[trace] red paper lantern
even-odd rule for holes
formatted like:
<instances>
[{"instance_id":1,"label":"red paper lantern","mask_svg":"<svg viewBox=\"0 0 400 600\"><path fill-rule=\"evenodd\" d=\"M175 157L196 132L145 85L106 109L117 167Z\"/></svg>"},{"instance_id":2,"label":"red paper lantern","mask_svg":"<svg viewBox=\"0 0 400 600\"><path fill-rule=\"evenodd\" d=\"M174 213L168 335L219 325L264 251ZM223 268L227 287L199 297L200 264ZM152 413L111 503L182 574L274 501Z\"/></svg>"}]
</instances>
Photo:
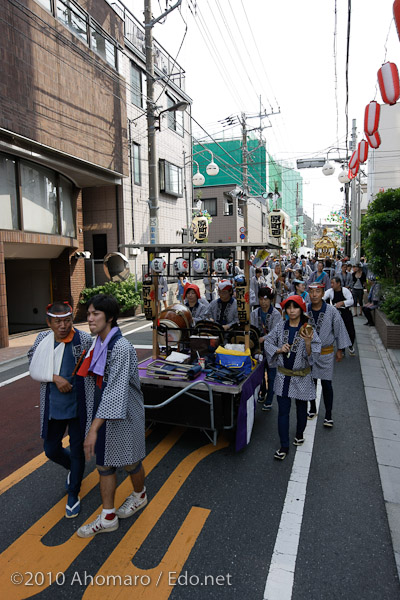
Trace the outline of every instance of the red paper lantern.
<instances>
[{"instance_id":1,"label":"red paper lantern","mask_svg":"<svg viewBox=\"0 0 400 600\"><path fill-rule=\"evenodd\" d=\"M358 174L360 164L358 161L354 167L349 169L354 177Z\"/></svg>"},{"instance_id":2,"label":"red paper lantern","mask_svg":"<svg viewBox=\"0 0 400 600\"><path fill-rule=\"evenodd\" d=\"M355 176L352 172L350 168L348 171L348 176L349 180L352 180Z\"/></svg>"},{"instance_id":3,"label":"red paper lantern","mask_svg":"<svg viewBox=\"0 0 400 600\"><path fill-rule=\"evenodd\" d=\"M366 140L362 140L358 145L358 151L359 161L362 165L367 160L368 154L368 143Z\"/></svg>"},{"instance_id":4,"label":"red paper lantern","mask_svg":"<svg viewBox=\"0 0 400 600\"><path fill-rule=\"evenodd\" d=\"M378 131L377 131L371 136L366 136L370 147L374 149L378 149L381 144L381 139Z\"/></svg>"},{"instance_id":5,"label":"red paper lantern","mask_svg":"<svg viewBox=\"0 0 400 600\"><path fill-rule=\"evenodd\" d=\"M399 38L400 38L400 0L395 0L393 4L393 14Z\"/></svg>"},{"instance_id":6,"label":"red paper lantern","mask_svg":"<svg viewBox=\"0 0 400 600\"><path fill-rule=\"evenodd\" d=\"M380 115L380 105L377 101L372 101L365 107L364 127L364 131L366 135L373 135L374 132L378 130Z\"/></svg>"},{"instance_id":7,"label":"red paper lantern","mask_svg":"<svg viewBox=\"0 0 400 600\"><path fill-rule=\"evenodd\" d=\"M383 101L387 104L394 105L400 97L400 84L397 66L393 63L387 62L378 71L378 81Z\"/></svg>"},{"instance_id":8,"label":"red paper lantern","mask_svg":"<svg viewBox=\"0 0 400 600\"><path fill-rule=\"evenodd\" d=\"M355 167L357 163L359 163L358 149L354 151L350 159L349 164L349 168L350 170L354 168Z\"/></svg>"}]
</instances>

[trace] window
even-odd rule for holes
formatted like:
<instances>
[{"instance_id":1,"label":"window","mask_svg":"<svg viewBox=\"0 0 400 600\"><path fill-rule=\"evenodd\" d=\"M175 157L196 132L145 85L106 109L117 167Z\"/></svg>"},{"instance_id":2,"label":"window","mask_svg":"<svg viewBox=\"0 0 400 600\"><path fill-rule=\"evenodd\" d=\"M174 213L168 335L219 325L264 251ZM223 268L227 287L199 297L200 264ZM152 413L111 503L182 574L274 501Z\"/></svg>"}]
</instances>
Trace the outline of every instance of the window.
<instances>
[{"instance_id":1,"label":"window","mask_svg":"<svg viewBox=\"0 0 400 600\"><path fill-rule=\"evenodd\" d=\"M143 92L145 85L144 74L135 64L131 62L131 76L130 80L131 88L131 101L134 105L144 109L145 104L145 100Z\"/></svg>"},{"instance_id":2,"label":"window","mask_svg":"<svg viewBox=\"0 0 400 600\"><path fill-rule=\"evenodd\" d=\"M88 41L87 22L87 18L86 14L68 0L57 0L56 8L57 14L57 18L71 31L87 43Z\"/></svg>"},{"instance_id":3,"label":"window","mask_svg":"<svg viewBox=\"0 0 400 600\"><path fill-rule=\"evenodd\" d=\"M1 208L0 213L0 229L14 230L19 228L18 202L16 180L16 161L5 156L0 156L0 204Z\"/></svg>"},{"instance_id":4,"label":"window","mask_svg":"<svg viewBox=\"0 0 400 600\"><path fill-rule=\"evenodd\" d=\"M160 182L160 190L168 194L178 197L182 197L182 168L172 164L164 160L159 160Z\"/></svg>"},{"instance_id":5,"label":"window","mask_svg":"<svg viewBox=\"0 0 400 600\"><path fill-rule=\"evenodd\" d=\"M55 173L45 168L21 160L20 166L21 174L22 200L24 223L24 229L28 231L55 234L58 232L58 209L57 200L56 177Z\"/></svg>"},{"instance_id":6,"label":"window","mask_svg":"<svg viewBox=\"0 0 400 600\"><path fill-rule=\"evenodd\" d=\"M231 198L226 198L224 209L224 216L233 216L233 199Z\"/></svg>"},{"instance_id":7,"label":"window","mask_svg":"<svg viewBox=\"0 0 400 600\"><path fill-rule=\"evenodd\" d=\"M204 210L206 210L209 212L210 216L217 216L217 199L215 198L212 198L208 199L203 199L202 201Z\"/></svg>"},{"instance_id":8,"label":"window","mask_svg":"<svg viewBox=\"0 0 400 600\"><path fill-rule=\"evenodd\" d=\"M107 253L107 234L93 234L92 238L93 244L93 259L98 260L103 260Z\"/></svg>"},{"instance_id":9,"label":"window","mask_svg":"<svg viewBox=\"0 0 400 600\"><path fill-rule=\"evenodd\" d=\"M74 186L70 180L56 172L32 162L9 156L0 153L0 229L21 230L42 233L62 235L66 237L76 237L76 225L75 221L76 207ZM17 172L20 172L20 186L17 185ZM22 219L20 214L22 208Z\"/></svg>"},{"instance_id":10,"label":"window","mask_svg":"<svg viewBox=\"0 0 400 600\"><path fill-rule=\"evenodd\" d=\"M265 216L266 216L264 212L262 212L262 228L264 228L266 224L266 221Z\"/></svg>"},{"instance_id":11,"label":"window","mask_svg":"<svg viewBox=\"0 0 400 600\"><path fill-rule=\"evenodd\" d=\"M168 127L183 137L184 133L184 118L183 111L173 111L167 113L168 119ZM171 97L167 96L167 109L177 103L177 101Z\"/></svg>"},{"instance_id":12,"label":"window","mask_svg":"<svg viewBox=\"0 0 400 600\"><path fill-rule=\"evenodd\" d=\"M64 177L60 175L59 188L61 228L61 235L68 237L76 237L75 218L75 205L73 187L72 183Z\"/></svg>"},{"instance_id":13,"label":"window","mask_svg":"<svg viewBox=\"0 0 400 600\"><path fill-rule=\"evenodd\" d=\"M91 27L90 31L91 33L91 46L93 50L97 53L113 67L116 68L116 57L117 55L115 45L96 27Z\"/></svg>"},{"instance_id":14,"label":"window","mask_svg":"<svg viewBox=\"0 0 400 600\"><path fill-rule=\"evenodd\" d=\"M133 143L132 146L132 158L133 166L132 164L133 174L133 178L134 184L139 185L141 185L141 175L140 152L140 145Z\"/></svg>"},{"instance_id":15,"label":"window","mask_svg":"<svg viewBox=\"0 0 400 600\"><path fill-rule=\"evenodd\" d=\"M51 0L38 0L36 1L49 11L51 12Z\"/></svg>"}]
</instances>

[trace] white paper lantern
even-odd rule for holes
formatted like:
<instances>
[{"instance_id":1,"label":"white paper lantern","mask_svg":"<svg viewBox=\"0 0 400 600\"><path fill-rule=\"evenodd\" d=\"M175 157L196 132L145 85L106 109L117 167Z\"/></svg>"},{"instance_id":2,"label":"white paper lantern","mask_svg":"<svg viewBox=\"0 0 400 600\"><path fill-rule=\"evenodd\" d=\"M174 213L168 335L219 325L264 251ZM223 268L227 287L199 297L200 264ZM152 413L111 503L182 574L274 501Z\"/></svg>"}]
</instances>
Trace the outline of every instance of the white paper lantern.
<instances>
[{"instance_id":1,"label":"white paper lantern","mask_svg":"<svg viewBox=\"0 0 400 600\"><path fill-rule=\"evenodd\" d=\"M165 260L161 257L156 257L152 260L151 265L151 269L156 273L162 273L165 269L166 268L166 264Z\"/></svg>"}]
</instances>

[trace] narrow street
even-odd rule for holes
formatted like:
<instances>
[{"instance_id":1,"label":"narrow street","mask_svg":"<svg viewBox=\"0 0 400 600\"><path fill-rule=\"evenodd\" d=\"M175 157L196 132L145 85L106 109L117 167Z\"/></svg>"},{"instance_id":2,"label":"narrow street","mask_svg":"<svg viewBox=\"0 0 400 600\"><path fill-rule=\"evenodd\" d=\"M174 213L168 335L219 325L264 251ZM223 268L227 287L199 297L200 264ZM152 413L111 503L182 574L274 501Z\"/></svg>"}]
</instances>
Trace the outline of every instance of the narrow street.
<instances>
[{"instance_id":1,"label":"narrow street","mask_svg":"<svg viewBox=\"0 0 400 600\"><path fill-rule=\"evenodd\" d=\"M1 400L5 408L7 437L3 435L1 469L1 515L2 527L1 586L9 599L36 597L43 598L123 598L132 596L159 599L280 598L307 599L399 598L400 588L358 353L337 365L334 386L334 429L328 430L322 426L323 408L307 428L305 446L292 450L283 464L272 459L278 443L276 399L270 414L257 409L251 444L239 454L222 434L215 448L201 432L174 427L156 426L148 432L145 464L149 505L140 513L120 523L119 531L84 541L76 536L76 529L99 510L98 476L92 463L87 464L81 496L83 510L77 519L65 520L64 471L44 457L38 433L38 386L26 376L0 388ZM148 353L151 331L141 322L123 328L143 359ZM26 364L1 372L2 383L26 371ZM120 472L117 504L127 496L128 484ZM381 399L382 417L387 402ZM359 330L360 341L367 334Z\"/></svg>"}]
</instances>

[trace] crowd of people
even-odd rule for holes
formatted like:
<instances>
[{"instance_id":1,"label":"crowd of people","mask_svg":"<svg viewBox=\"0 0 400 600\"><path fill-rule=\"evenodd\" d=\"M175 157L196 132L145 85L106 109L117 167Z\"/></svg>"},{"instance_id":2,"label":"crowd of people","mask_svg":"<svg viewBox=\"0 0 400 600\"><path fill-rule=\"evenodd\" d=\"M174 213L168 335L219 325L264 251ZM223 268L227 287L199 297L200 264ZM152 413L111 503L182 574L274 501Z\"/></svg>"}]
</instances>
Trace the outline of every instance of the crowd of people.
<instances>
[{"instance_id":1,"label":"crowd of people","mask_svg":"<svg viewBox=\"0 0 400 600\"><path fill-rule=\"evenodd\" d=\"M147 504L143 459L145 455L145 414L135 349L122 335L117 323L119 308L115 298L100 293L87 303L87 319L91 335L73 327L72 307L66 302L53 302L46 310L48 331L40 332L28 354L31 377L40 382L40 424L46 457L67 469L66 487L68 493L65 517L74 518L80 514L80 489L86 461L95 456L99 475L102 512L94 521L80 527L76 533L83 538L117 530L120 518L128 518ZM335 361L341 361L347 348L351 356L355 355L355 332L353 319L363 313L367 319L365 325L373 325L373 314L380 301L380 286L364 261L352 266L346 258L334 260L291 256L290 258L270 257L262 269L250 266L250 283L251 325L257 329L266 375L261 386L258 399L264 411L270 411L275 393L277 397L280 447L274 454L275 459L284 460L289 451L289 416L292 399L296 406L296 434L292 444L302 446L307 421L317 417L316 384L320 379L325 411L323 424L327 429L333 427L333 378ZM238 264L231 264L225 276L217 277L214 273L204 278L204 296L197 285L184 276L179 279L178 297L191 311L194 324L203 320L218 323L225 332L238 325L239 320L234 282L244 276ZM116 473L117 467L123 467L130 477L133 490L120 507L115 509ZM164 278L159 284L159 301L166 302L167 283ZM70 449L64 448L62 441L67 428L70 436ZM365 285L369 286L368 301L364 305Z\"/></svg>"}]
</instances>

